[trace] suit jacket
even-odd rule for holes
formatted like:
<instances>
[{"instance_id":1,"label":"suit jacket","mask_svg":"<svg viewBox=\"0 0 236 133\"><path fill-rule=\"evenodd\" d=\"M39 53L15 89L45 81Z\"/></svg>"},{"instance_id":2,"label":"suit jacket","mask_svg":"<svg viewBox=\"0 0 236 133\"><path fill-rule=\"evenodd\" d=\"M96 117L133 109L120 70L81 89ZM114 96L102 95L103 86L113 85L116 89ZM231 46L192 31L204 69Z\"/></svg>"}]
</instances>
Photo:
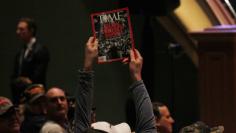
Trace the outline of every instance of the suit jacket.
<instances>
[{"instance_id":1,"label":"suit jacket","mask_svg":"<svg viewBox=\"0 0 236 133\"><path fill-rule=\"evenodd\" d=\"M46 75L49 59L49 52L47 48L43 45L37 42L37 41L33 44L32 48L33 49L29 51L28 55L24 58L24 54L26 47L21 48L17 55L16 55L14 67L13 79L15 79L20 76L27 77L34 83L38 83L43 84L45 85L46 81Z\"/></svg>"}]
</instances>

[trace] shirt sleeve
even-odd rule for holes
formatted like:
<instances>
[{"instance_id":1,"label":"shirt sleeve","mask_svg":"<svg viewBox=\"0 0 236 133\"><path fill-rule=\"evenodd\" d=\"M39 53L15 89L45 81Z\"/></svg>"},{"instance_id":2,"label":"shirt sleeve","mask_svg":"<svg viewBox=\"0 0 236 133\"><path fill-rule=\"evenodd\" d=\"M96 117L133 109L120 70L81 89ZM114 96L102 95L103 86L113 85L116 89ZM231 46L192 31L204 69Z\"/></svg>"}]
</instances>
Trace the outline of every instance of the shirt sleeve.
<instances>
[{"instance_id":1,"label":"shirt sleeve","mask_svg":"<svg viewBox=\"0 0 236 133\"><path fill-rule=\"evenodd\" d=\"M136 115L136 125L135 132L138 133L157 133L157 131L155 127L155 118L153 112L151 101L148 93L144 84L142 80L141 81L137 81L132 84L129 89L130 92L131 90L132 97L135 105Z\"/></svg>"},{"instance_id":2,"label":"shirt sleeve","mask_svg":"<svg viewBox=\"0 0 236 133\"><path fill-rule=\"evenodd\" d=\"M90 127L90 121L92 104L93 98L94 76L94 72L92 71L87 72L80 70L79 71L79 75L78 88L76 91L76 97L75 95L76 102L75 113L76 133L81 133L83 132Z\"/></svg>"}]
</instances>

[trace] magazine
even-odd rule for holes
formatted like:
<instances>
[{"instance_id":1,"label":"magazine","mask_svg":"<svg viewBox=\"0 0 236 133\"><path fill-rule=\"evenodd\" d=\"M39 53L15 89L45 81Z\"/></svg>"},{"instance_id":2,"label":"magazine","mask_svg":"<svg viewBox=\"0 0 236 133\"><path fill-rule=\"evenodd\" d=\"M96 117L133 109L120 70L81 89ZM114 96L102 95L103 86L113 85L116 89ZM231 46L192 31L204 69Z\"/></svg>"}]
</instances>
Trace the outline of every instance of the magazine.
<instances>
[{"instance_id":1,"label":"magazine","mask_svg":"<svg viewBox=\"0 0 236 133\"><path fill-rule=\"evenodd\" d=\"M128 8L123 8L121 9L114 10L108 11L95 13L91 14L92 26L94 36L99 40L98 49L98 63L103 63L117 61L124 59L129 57L129 51L134 48L134 43L129 12Z\"/></svg>"}]
</instances>

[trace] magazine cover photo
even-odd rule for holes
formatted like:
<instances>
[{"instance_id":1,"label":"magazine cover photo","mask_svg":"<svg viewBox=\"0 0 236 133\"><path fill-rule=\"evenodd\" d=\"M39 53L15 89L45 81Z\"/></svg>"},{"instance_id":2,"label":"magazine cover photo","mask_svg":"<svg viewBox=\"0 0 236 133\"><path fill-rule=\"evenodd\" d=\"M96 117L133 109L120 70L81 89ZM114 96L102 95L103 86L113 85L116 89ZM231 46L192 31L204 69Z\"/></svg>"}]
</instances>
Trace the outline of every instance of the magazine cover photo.
<instances>
[{"instance_id":1,"label":"magazine cover photo","mask_svg":"<svg viewBox=\"0 0 236 133\"><path fill-rule=\"evenodd\" d=\"M124 8L115 10L96 13L93 13L91 16L93 32L95 37L99 40L99 44L98 49L99 49L98 58L98 63L103 63L117 61L124 59L129 57L129 50L134 48L134 44L131 25L130 17L128 8Z\"/></svg>"}]
</instances>

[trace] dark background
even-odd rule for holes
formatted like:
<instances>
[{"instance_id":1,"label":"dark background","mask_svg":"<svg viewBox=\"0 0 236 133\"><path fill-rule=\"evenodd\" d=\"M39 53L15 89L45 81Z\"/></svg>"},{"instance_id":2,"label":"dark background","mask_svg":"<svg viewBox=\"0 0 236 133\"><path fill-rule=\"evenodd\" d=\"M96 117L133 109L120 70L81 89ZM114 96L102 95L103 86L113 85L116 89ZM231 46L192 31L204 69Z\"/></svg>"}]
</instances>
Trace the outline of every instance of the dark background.
<instances>
[{"instance_id":1,"label":"dark background","mask_svg":"<svg viewBox=\"0 0 236 133\"><path fill-rule=\"evenodd\" d=\"M36 20L38 27L38 40L48 46L50 52L51 58L48 69L47 80L47 87L58 86L65 89L68 93L72 95L77 85L77 69L82 67L84 46L88 38L92 33L90 15L93 12L105 11L127 6L126 4L116 0L100 0L98 1L90 0L20 0L22 1L13 0L2 0L0 3L0 15L1 19L0 24L1 28L0 33L0 58L1 62L0 69L0 95L4 96L11 97L9 85L9 81L13 68L13 60L16 53L20 46L20 42L15 33L17 22L21 17L31 17ZM171 10L179 3L169 4L178 1L174 0L169 0L165 3L160 3L154 8L147 8L152 10L139 10L140 7L133 6L132 0L129 4L131 12L131 20L134 33L135 46L140 50L144 58L143 77L151 97L153 101L160 101L168 105L175 120L175 131L181 127L193 123L198 119L197 86L197 69L183 51L180 44L174 40L155 18L158 15L166 15L167 11ZM128 88L131 83L127 66L117 62L108 64L95 65L96 76L95 79L95 103L97 115L97 120L104 120L116 124L126 120L126 112L125 107L128 96ZM175 47L169 47L170 43L176 44ZM162 10L154 10L162 8Z\"/></svg>"}]
</instances>

